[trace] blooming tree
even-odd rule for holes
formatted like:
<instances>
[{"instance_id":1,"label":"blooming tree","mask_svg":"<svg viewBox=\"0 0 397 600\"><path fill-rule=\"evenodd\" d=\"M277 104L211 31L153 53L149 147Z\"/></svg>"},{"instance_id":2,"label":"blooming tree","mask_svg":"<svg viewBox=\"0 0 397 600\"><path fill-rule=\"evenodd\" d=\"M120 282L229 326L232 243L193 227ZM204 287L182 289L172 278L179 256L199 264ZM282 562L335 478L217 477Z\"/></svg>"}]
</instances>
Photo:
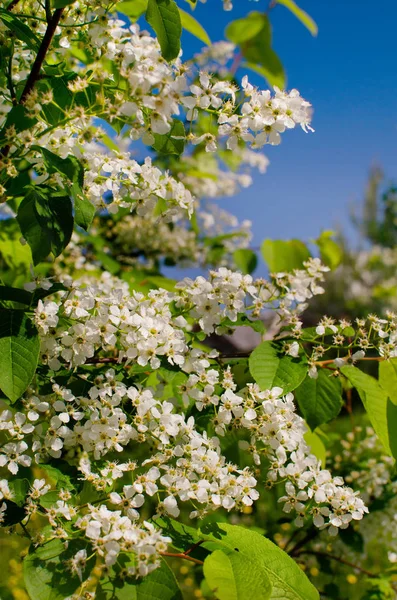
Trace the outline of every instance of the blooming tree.
<instances>
[{"instance_id":1,"label":"blooming tree","mask_svg":"<svg viewBox=\"0 0 397 600\"><path fill-rule=\"evenodd\" d=\"M4 529L28 542L23 559L24 588L30 599L182 598L173 570L183 561L192 564L200 595L222 599L250 597L316 600L320 591L341 599L341 593L315 579L316 569L324 559L335 569L344 564L369 577L369 594L393 594L393 577L383 578L365 566L365 554L350 560L346 548L369 535L373 503L384 501L377 529L393 515L396 397L397 315L390 313L349 322L324 316L314 328L304 328L302 314L311 298L323 292L322 282L335 261L335 244L327 234L318 239L319 258L298 241L264 241L263 252L271 273L267 279L252 277L257 255L250 249L250 226L203 199L231 195L251 182L250 168L265 172L268 162L261 150L266 144L278 145L291 128L311 131L311 105L295 90L283 91L284 71L271 45L269 13L252 12L228 25L226 42L211 44L205 31L191 14L171 0L127 1L13 0L0 9L1 62L1 189L0 386L2 394L0 464L0 515ZM333 438L324 433L345 405L351 415L353 391L361 398L370 422L335 439L341 450L325 456L324 439L332 451ZM260 333L262 341L249 356L222 351L216 342L240 326ZM206 275L175 281L162 276L163 266L202 266ZM182 27L207 44L203 51L185 61L180 48ZM255 88L246 76L235 78L238 67L257 70L272 84L272 91ZM285 5L315 34L315 23L291 0L271 1L269 8ZM397 558L395 531L382 542L390 564ZM275 335L266 334L262 317L273 314ZM379 363L379 381L359 367ZM267 509L254 528L243 519ZM143 30L143 14L156 35ZM265 512L272 503L276 526ZM310 567L313 583L297 563Z\"/></svg>"}]
</instances>

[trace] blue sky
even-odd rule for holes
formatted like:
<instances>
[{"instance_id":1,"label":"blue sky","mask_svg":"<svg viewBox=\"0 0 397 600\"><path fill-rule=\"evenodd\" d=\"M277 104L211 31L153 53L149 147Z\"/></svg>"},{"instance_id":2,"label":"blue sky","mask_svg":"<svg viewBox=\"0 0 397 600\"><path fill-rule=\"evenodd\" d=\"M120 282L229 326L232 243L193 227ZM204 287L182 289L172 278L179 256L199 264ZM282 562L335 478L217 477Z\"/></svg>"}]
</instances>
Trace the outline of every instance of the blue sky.
<instances>
[{"instance_id":1,"label":"blue sky","mask_svg":"<svg viewBox=\"0 0 397 600\"><path fill-rule=\"evenodd\" d=\"M266 237L287 239L293 237L309 240L340 222L352 236L348 215L350 203L359 201L362 197L369 168L375 163L383 166L387 180L397 180L396 150L397 146L397 86L395 41L397 17L397 1L385 0L375 3L369 0L297 0L298 4L314 17L319 27L318 37L314 38L284 7L278 6L272 12L274 47L283 61L288 77L288 88L296 87L314 106L314 134L306 134L300 130L285 133L281 147L264 147L271 163L267 174L255 176L254 185L233 198L221 200L220 205L242 218L252 218L256 246ZM224 39L223 32L228 21L244 15L251 10L265 10L269 1L234 0L234 10L228 13L223 11L221 0L207 0L207 4L199 4L194 16L204 25L213 41ZM192 36L184 34L184 55L188 56L199 47ZM252 83L264 86L263 79L251 73Z\"/></svg>"}]
</instances>

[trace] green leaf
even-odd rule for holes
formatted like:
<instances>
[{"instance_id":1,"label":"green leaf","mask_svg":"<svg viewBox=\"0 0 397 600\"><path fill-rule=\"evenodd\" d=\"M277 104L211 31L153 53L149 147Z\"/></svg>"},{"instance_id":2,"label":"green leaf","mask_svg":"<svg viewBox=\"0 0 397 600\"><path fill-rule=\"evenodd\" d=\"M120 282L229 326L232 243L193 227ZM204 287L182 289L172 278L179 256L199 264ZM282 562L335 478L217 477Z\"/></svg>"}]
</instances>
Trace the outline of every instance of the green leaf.
<instances>
[{"instance_id":1,"label":"green leaf","mask_svg":"<svg viewBox=\"0 0 397 600\"><path fill-rule=\"evenodd\" d=\"M6 26L9 29L14 33L17 38L23 42L32 50L37 51L40 44L40 40L28 26L11 12L6 10L7 9L0 8L0 19Z\"/></svg>"},{"instance_id":2,"label":"green leaf","mask_svg":"<svg viewBox=\"0 0 397 600\"><path fill-rule=\"evenodd\" d=\"M74 217L76 225L80 226L87 232L91 224L96 211L95 207L88 199L85 195L81 195L77 192L74 196L74 203L75 213Z\"/></svg>"},{"instance_id":3,"label":"green leaf","mask_svg":"<svg viewBox=\"0 0 397 600\"><path fill-rule=\"evenodd\" d=\"M216 550L205 559L203 569L206 580L215 597L222 600L267 600L270 598L272 587L268 576L264 567L260 568L242 553L233 551L229 555L221 550Z\"/></svg>"},{"instance_id":4,"label":"green leaf","mask_svg":"<svg viewBox=\"0 0 397 600\"><path fill-rule=\"evenodd\" d=\"M179 7L179 11L181 20L182 28L189 32L202 42L209 46L211 45L211 41L207 33L200 23L190 14L185 11Z\"/></svg>"},{"instance_id":5,"label":"green leaf","mask_svg":"<svg viewBox=\"0 0 397 600\"><path fill-rule=\"evenodd\" d=\"M80 581L78 577L65 568L65 562L77 553L80 549L87 548L87 553L90 553L88 545L81 540L75 540L69 541L67 549L60 539L54 539L33 551L30 551L23 561L23 567L24 581L30 600L63 600L73 594L80 585ZM91 558L87 563L83 577L85 578L93 567L95 563L95 558Z\"/></svg>"},{"instance_id":6,"label":"green leaf","mask_svg":"<svg viewBox=\"0 0 397 600\"><path fill-rule=\"evenodd\" d=\"M340 264L343 257L343 250L332 237L334 235L334 231L324 231L315 241L320 251L320 258L324 264L334 270Z\"/></svg>"},{"instance_id":7,"label":"green leaf","mask_svg":"<svg viewBox=\"0 0 397 600\"><path fill-rule=\"evenodd\" d=\"M290 392L297 388L304 379L307 373L307 366L299 359L286 355L272 341L265 341L256 347L249 357L249 368L251 374L262 390L270 389L276 386L282 388L284 393Z\"/></svg>"},{"instance_id":8,"label":"green leaf","mask_svg":"<svg viewBox=\"0 0 397 600\"><path fill-rule=\"evenodd\" d=\"M100 586L97 589L96 600L123 600L184 600L174 575L164 560L161 560L161 566L144 577L139 579L133 578L123 578L119 576L121 569L125 569L133 565L133 555L119 554L117 564L110 569L109 576L101 580Z\"/></svg>"},{"instance_id":9,"label":"green leaf","mask_svg":"<svg viewBox=\"0 0 397 600\"><path fill-rule=\"evenodd\" d=\"M379 362L379 382L382 388L389 396L387 404L387 420L388 434L391 453L397 461L397 359L392 359L385 361Z\"/></svg>"},{"instance_id":10,"label":"green leaf","mask_svg":"<svg viewBox=\"0 0 397 600\"><path fill-rule=\"evenodd\" d=\"M233 252L233 258L237 268L245 274L249 274L253 272L257 266L258 261L256 253L254 251L247 249L239 249Z\"/></svg>"},{"instance_id":11,"label":"green leaf","mask_svg":"<svg viewBox=\"0 0 397 600\"><path fill-rule=\"evenodd\" d=\"M285 240L273 240L267 239L262 243L261 250L264 259L271 273L288 272L302 268L304 261L311 257L309 251L304 243L297 239Z\"/></svg>"},{"instance_id":12,"label":"green leaf","mask_svg":"<svg viewBox=\"0 0 397 600\"><path fill-rule=\"evenodd\" d=\"M307 431L304 435L304 438L311 450L311 452L317 459L321 461L322 468L325 468L326 464L326 449L324 444L320 437L315 433L311 431Z\"/></svg>"},{"instance_id":13,"label":"green leaf","mask_svg":"<svg viewBox=\"0 0 397 600\"><path fill-rule=\"evenodd\" d=\"M5 286L0 286L0 300L6 300L19 303L24 304L28 306L30 305L33 299L33 295L29 292L22 289Z\"/></svg>"},{"instance_id":14,"label":"green leaf","mask_svg":"<svg viewBox=\"0 0 397 600\"><path fill-rule=\"evenodd\" d=\"M225 31L225 34L228 39L235 44L240 44L254 37L263 30L266 20L266 15L257 11L253 11L246 16L246 17L235 20L229 23Z\"/></svg>"},{"instance_id":15,"label":"green leaf","mask_svg":"<svg viewBox=\"0 0 397 600\"><path fill-rule=\"evenodd\" d=\"M386 361L387 360L379 362L379 382L381 386L385 391L388 395L392 402L397 405L397 358L393 358Z\"/></svg>"},{"instance_id":16,"label":"green leaf","mask_svg":"<svg viewBox=\"0 0 397 600\"><path fill-rule=\"evenodd\" d=\"M261 573L265 574L270 581L272 588L269 598L273 600L319 600L319 595L317 591L303 572L290 556L269 540L258 533L243 527L222 523L215 523L202 527L202 539L211 543L211 550L214 542L218 545L230 556L237 555L246 559L248 565L245 571L245 579L248 580L253 573L256 578ZM237 596L239 600L253 600L257 597L262 598L260 588L247 594Z\"/></svg>"},{"instance_id":17,"label":"green leaf","mask_svg":"<svg viewBox=\"0 0 397 600\"><path fill-rule=\"evenodd\" d=\"M254 19L250 23L250 27L239 31L237 37L249 36L240 43L242 56L246 59L248 68L255 70L266 78L270 85L276 85L281 88L285 87L285 75L282 63L277 55L271 47L272 39L272 34L270 22L266 15L259 13L254 13L257 17L262 25L261 29L255 35L251 37L258 25L254 23Z\"/></svg>"},{"instance_id":18,"label":"green leaf","mask_svg":"<svg viewBox=\"0 0 397 600\"><path fill-rule=\"evenodd\" d=\"M32 379L36 369L39 355L40 343L37 331L32 322L22 311L16 310L1 310L0 327L0 387L3 393L14 403L25 391Z\"/></svg>"},{"instance_id":19,"label":"green leaf","mask_svg":"<svg viewBox=\"0 0 397 600\"><path fill-rule=\"evenodd\" d=\"M177 4L172 0L149 0L146 15L146 20L153 28L157 36L163 56L168 62L178 57L180 50L180 41L182 30L181 19Z\"/></svg>"},{"instance_id":20,"label":"green leaf","mask_svg":"<svg viewBox=\"0 0 397 600\"><path fill-rule=\"evenodd\" d=\"M23 235L31 248L34 264L41 262L52 252L57 257L69 243L73 229L72 205L68 196L34 187L30 189L18 209L17 219Z\"/></svg>"},{"instance_id":21,"label":"green leaf","mask_svg":"<svg viewBox=\"0 0 397 600\"><path fill-rule=\"evenodd\" d=\"M172 155L180 155L184 152L185 140L186 135L184 125L181 121L174 119L171 129L168 133L163 135L159 134L154 134L155 141L153 147L159 154Z\"/></svg>"},{"instance_id":22,"label":"green leaf","mask_svg":"<svg viewBox=\"0 0 397 600\"><path fill-rule=\"evenodd\" d=\"M131 19L135 20L145 13L146 9L147 11L148 0L128 0L119 3L115 6L116 10L121 13L126 15Z\"/></svg>"},{"instance_id":23,"label":"green leaf","mask_svg":"<svg viewBox=\"0 0 397 600\"><path fill-rule=\"evenodd\" d=\"M41 464L40 468L46 472L49 478L53 480L56 485L61 488L68 490L73 490L75 486L72 482L69 476L65 474L58 468L56 468L49 464ZM58 466L63 462L58 460Z\"/></svg>"},{"instance_id":24,"label":"green leaf","mask_svg":"<svg viewBox=\"0 0 397 600\"><path fill-rule=\"evenodd\" d=\"M357 390L373 427L388 454L391 454L388 423L388 398L387 394L376 379L364 373L359 369L351 365L346 365L340 369L343 374L348 380Z\"/></svg>"},{"instance_id":25,"label":"green leaf","mask_svg":"<svg viewBox=\"0 0 397 600\"><path fill-rule=\"evenodd\" d=\"M178 550L185 551L202 539L198 530L169 517L163 516L155 520L155 525L161 528L163 534L172 538L172 546Z\"/></svg>"},{"instance_id":26,"label":"green leaf","mask_svg":"<svg viewBox=\"0 0 397 600\"><path fill-rule=\"evenodd\" d=\"M329 421L336 417L339 413L343 404L341 385L340 380L331 375L326 370L320 369L316 380L307 376L300 386L296 389L294 394L300 410L309 427L313 430L320 425Z\"/></svg>"},{"instance_id":27,"label":"green leaf","mask_svg":"<svg viewBox=\"0 0 397 600\"><path fill-rule=\"evenodd\" d=\"M317 25L313 19L292 0L276 0L277 3L283 5L291 11L311 33L313 36L317 36L318 30Z\"/></svg>"}]
</instances>

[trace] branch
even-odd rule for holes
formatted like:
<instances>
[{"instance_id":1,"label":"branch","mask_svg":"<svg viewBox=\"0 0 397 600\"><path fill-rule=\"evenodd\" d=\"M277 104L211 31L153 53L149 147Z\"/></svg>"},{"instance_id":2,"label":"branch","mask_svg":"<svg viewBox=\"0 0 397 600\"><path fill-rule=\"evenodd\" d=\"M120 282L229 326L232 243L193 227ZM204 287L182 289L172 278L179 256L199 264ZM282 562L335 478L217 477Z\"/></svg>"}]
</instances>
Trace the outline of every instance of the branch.
<instances>
[{"instance_id":1,"label":"branch","mask_svg":"<svg viewBox=\"0 0 397 600\"><path fill-rule=\"evenodd\" d=\"M180 553L162 552L161 555L164 556L184 559L199 565L203 565L205 563L204 562L198 559L196 559L184 553Z\"/></svg>"},{"instance_id":2,"label":"branch","mask_svg":"<svg viewBox=\"0 0 397 600\"><path fill-rule=\"evenodd\" d=\"M54 13L48 23L46 31L43 38L23 91L18 103L20 105L24 104L27 98L32 91L37 81L40 77L40 72L53 37L56 29L58 25L64 9L60 8L55 10ZM10 150L10 146L8 145L1 149L0 154L5 157L7 156ZM14 0L8 7L8 11L13 4L14 6L18 0Z\"/></svg>"},{"instance_id":3,"label":"branch","mask_svg":"<svg viewBox=\"0 0 397 600\"><path fill-rule=\"evenodd\" d=\"M38 79L45 58L64 9L60 8L55 10L54 14L49 22L37 55L19 101L20 104L23 104L27 97L33 89L35 84Z\"/></svg>"},{"instance_id":4,"label":"branch","mask_svg":"<svg viewBox=\"0 0 397 600\"><path fill-rule=\"evenodd\" d=\"M377 578L378 575L344 559L334 555L324 552L319 552L302 550L295 555L298 556L305 554L324 557L350 567L372 578Z\"/></svg>"}]
</instances>

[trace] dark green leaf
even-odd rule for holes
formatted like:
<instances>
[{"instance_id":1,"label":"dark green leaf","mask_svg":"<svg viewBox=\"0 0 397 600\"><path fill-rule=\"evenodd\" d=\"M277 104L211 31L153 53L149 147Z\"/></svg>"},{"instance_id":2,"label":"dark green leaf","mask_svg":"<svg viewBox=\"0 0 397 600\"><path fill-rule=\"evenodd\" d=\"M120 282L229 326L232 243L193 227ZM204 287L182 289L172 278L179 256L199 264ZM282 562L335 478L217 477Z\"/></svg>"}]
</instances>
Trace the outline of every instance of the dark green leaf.
<instances>
[{"instance_id":1,"label":"dark green leaf","mask_svg":"<svg viewBox=\"0 0 397 600\"><path fill-rule=\"evenodd\" d=\"M249 360L249 366L251 374L262 390L266 390L276 386L282 388L284 393L290 392L299 386L307 374L307 365L299 359L286 355L273 343L269 341L264 341L251 354Z\"/></svg>"},{"instance_id":2,"label":"dark green leaf","mask_svg":"<svg viewBox=\"0 0 397 600\"><path fill-rule=\"evenodd\" d=\"M319 369L316 380L307 376L300 386L295 390L294 394L302 414L312 431L318 426L329 421L338 415L343 404L341 385L339 378L336 378L326 370Z\"/></svg>"},{"instance_id":3,"label":"dark green leaf","mask_svg":"<svg viewBox=\"0 0 397 600\"><path fill-rule=\"evenodd\" d=\"M170 61L178 57L180 50L180 40L182 32L182 28L180 14L176 3L172 0L149 0L146 15L147 22L153 27L158 39L163 57L168 61Z\"/></svg>"},{"instance_id":4,"label":"dark green leaf","mask_svg":"<svg viewBox=\"0 0 397 600\"><path fill-rule=\"evenodd\" d=\"M0 300L8 300L13 302L17 302L29 306L33 299L33 295L29 292L22 289L5 286L0 286Z\"/></svg>"},{"instance_id":5,"label":"dark green leaf","mask_svg":"<svg viewBox=\"0 0 397 600\"><path fill-rule=\"evenodd\" d=\"M73 230L73 224L72 205L69 197L35 187L30 189L18 209L17 219L23 235L31 247L34 264L41 262L52 252L57 257L68 244Z\"/></svg>"},{"instance_id":6,"label":"dark green leaf","mask_svg":"<svg viewBox=\"0 0 397 600\"><path fill-rule=\"evenodd\" d=\"M166 134L162 135L158 134L154 134L155 141L153 145L154 149L161 154L170 155L180 155L183 153L185 144L185 129L183 123L178 120L174 120L170 131Z\"/></svg>"},{"instance_id":7,"label":"dark green leaf","mask_svg":"<svg viewBox=\"0 0 397 600\"><path fill-rule=\"evenodd\" d=\"M22 41L32 50L37 51L40 43L40 40L28 26L11 12L6 10L7 9L0 8L0 18L6 26L9 29L13 32L18 39Z\"/></svg>"},{"instance_id":8,"label":"dark green leaf","mask_svg":"<svg viewBox=\"0 0 397 600\"><path fill-rule=\"evenodd\" d=\"M16 310L7 310L5 309L0 312L1 316L0 321L0 387L3 393L14 403L24 392L30 383L36 370L39 354L40 344L37 332L32 322L22 311Z\"/></svg>"}]
</instances>

